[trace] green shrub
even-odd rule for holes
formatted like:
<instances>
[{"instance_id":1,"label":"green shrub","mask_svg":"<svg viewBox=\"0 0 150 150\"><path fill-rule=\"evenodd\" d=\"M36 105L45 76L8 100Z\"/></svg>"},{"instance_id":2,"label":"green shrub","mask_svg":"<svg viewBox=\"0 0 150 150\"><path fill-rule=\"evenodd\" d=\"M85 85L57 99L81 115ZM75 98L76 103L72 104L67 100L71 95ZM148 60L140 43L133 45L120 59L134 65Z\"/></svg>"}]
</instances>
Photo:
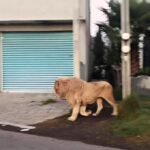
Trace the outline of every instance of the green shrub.
<instances>
[{"instance_id":1,"label":"green shrub","mask_svg":"<svg viewBox=\"0 0 150 150\"><path fill-rule=\"evenodd\" d=\"M149 131L150 123L150 118L149 120L150 112L150 98L144 97L138 97L134 94L133 94L120 103L119 108L119 116L116 118L112 120L111 124L112 130L115 135L124 136L141 136L145 134L150 134L150 129Z\"/></svg>"},{"instance_id":2,"label":"green shrub","mask_svg":"<svg viewBox=\"0 0 150 150\"><path fill-rule=\"evenodd\" d=\"M132 94L129 96L119 104L119 117L122 118L129 118L136 117L138 114L140 107L138 95L137 97L135 94Z\"/></svg>"},{"instance_id":3,"label":"green shrub","mask_svg":"<svg viewBox=\"0 0 150 150\"><path fill-rule=\"evenodd\" d=\"M150 76L150 67L145 67L141 70L140 71L137 75L145 75Z\"/></svg>"}]
</instances>

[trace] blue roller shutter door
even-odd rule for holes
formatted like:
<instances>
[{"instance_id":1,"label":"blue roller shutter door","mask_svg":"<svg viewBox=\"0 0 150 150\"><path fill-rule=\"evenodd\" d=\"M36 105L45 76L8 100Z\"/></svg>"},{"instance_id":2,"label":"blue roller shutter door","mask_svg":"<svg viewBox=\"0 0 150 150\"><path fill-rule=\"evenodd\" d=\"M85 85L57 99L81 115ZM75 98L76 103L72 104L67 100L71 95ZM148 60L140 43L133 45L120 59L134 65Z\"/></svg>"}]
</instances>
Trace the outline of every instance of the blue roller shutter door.
<instances>
[{"instance_id":1,"label":"blue roller shutter door","mask_svg":"<svg viewBox=\"0 0 150 150\"><path fill-rule=\"evenodd\" d=\"M72 33L70 32L17 32L15 33L3 33L3 91L7 91L36 92L47 92L52 90L55 79L62 76L73 76L73 58Z\"/></svg>"}]
</instances>

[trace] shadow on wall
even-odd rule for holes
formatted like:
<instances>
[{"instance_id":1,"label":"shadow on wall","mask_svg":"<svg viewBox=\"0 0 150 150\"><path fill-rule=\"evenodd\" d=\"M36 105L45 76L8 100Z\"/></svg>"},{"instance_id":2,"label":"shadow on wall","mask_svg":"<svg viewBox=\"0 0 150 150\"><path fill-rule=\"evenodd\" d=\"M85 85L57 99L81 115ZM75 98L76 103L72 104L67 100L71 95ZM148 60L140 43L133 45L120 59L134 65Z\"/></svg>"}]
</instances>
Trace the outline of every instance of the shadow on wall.
<instances>
[{"instance_id":1,"label":"shadow on wall","mask_svg":"<svg viewBox=\"0 0 150 150\"><path fill-rule=\"evenodd\" d=\"M82 62L80 62L80 75L81 79L86 80L87 77L85 73L86 71L86 67L84 63Z\"/></svg>"},{"instance_id":2,"label":"shadow on wall","mask_svg":"<svg viewBox=\"0 0 150 150\"><path fill-rule=\"evenodd\" d=\"M141 95L150 96L150 76L142 75L137 77L132 77L132 88L133 92L138 93L136 94Z\"/></svg>"}]
</instances>

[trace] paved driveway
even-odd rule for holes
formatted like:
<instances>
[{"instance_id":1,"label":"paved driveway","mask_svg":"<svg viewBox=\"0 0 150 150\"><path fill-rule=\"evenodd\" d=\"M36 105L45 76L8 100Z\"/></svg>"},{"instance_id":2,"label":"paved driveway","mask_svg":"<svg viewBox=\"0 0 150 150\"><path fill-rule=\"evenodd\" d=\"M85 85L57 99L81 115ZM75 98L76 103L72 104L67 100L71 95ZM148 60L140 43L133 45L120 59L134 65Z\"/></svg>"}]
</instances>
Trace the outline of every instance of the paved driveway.
<instances>
[{"instance_id":1,"label":"paved driveway","mask_svg":"<svg viewBox=\"0 0 150 150\"><path fill-rule=\"evenodd\" d=\"M90 145L86 144L80 142L68 141L59 140L51 138L37 136L24 134L18 133L16 133L5 131L0 130L0 142L1 150L121 150L121 149L105 147L101 146Z\"/></svg>"},{"instance_id":2,"label":"paved driveway","mask_svg":"<svg viewBox=\"0 0 150 150\"><path fill-rule=\"evenodd\" d=\"M8 122L12 123L19 124L27 125L34 124L45 121L45 120L54 118L68 113L69 112L69 108L66 102L65 101L57 100L56 103L52 103L47 105L42 105L42 102L47 100L51 98L51 99L55 99L55 96L50 94L26 94L18 93L20 94L10 93L0 93L0 122Z\"/></svg>"}]
</instances>

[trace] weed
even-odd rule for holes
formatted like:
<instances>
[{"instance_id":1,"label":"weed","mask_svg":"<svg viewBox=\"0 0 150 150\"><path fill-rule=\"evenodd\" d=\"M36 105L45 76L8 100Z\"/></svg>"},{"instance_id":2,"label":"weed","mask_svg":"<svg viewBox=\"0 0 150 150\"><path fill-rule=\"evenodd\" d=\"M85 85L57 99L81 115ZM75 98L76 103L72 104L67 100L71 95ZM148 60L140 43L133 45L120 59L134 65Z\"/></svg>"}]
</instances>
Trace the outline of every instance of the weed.
<instances>
[{"instance_id":1,"label":"weed","mask_svg":"<svg viewBox=\"0 0 150 150\"><path fill-rule=\"evenodd\" d=\"M52 99L49 99L45 101L42 101L42 105L47 105L52 103L56 103L56 100Z\"/></svg>"}]
</instances>

